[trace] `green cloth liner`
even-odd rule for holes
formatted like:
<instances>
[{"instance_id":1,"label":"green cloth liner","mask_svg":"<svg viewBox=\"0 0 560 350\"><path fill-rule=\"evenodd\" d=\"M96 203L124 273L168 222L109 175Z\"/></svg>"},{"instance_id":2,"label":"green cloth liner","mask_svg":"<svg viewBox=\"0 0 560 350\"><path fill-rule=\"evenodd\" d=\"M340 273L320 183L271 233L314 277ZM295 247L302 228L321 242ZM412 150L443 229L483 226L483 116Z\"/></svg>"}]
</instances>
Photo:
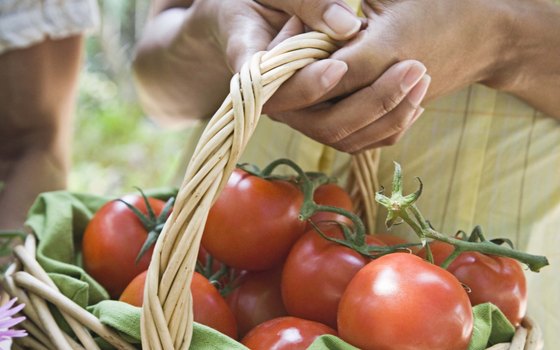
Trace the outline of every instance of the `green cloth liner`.
<instances>
[{"instance_id":1,"label":"green cloth liner","mask_svg":"<svg viewBox=\"0 0 560 350\"><path fill-rule=\"evenodd\" d=\"M37 260L48 273L64 295L91 312L104 324L117 330L129 341L140 348L140 309L118 301L110 300L106 291L81 268L81 259L79 251L82 235L89 220L95 211L112 198L58 191L41 194L30 210L26 224L31 228L38 238ZM479 350L496 343L509 341L514 333L514 328L494 305L482 304L473 308L474 316L474 330L469 350ZM209 327L195 323L191 349L202 350L225 349L232 350L248 348ZM312 350L355 350L355 347L332 335L318 337L308 349ZM147 195L165 200L176 193L176 189L166 188L156 190L146 191ZM104 341L98 338L98 342L103 349L113 349ZM63 328L68 329L63 323L61 318L57 317Z\"/></svg>"}]
</instances>

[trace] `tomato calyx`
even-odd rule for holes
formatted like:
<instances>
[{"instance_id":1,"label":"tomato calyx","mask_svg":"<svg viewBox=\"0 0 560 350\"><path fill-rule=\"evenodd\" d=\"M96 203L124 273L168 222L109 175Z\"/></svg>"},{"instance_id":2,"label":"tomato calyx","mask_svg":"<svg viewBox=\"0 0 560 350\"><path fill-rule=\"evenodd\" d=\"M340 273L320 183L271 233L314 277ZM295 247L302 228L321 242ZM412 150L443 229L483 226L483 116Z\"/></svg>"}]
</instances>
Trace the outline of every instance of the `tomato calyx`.
<instances>
[{"instance_id":1,"label":"tomato calyx","mask_svg":"<svg viewBox=\"0 0 560 350\"><path fill-rule=\"evenodd\" d=\"M484 254L510 257L528 266L531 271L537 272L542 268L550 264L545 256L533 255L510 248L496 243L507 243L507 240L499 239L495 241L485 239L481 231L475 228L476 234L472 235L472 239L464 240L448 236L436 231L424 217L416 205L416 203L422 192L423 186L421 180L417 178L420 184L419 189L414 193L407 195L403 195L402 190L402 174L400 165L395 162L395 167L392 186L392 192L391 196L385 196L382 188L375 196L376 201L386 208L388 212L386 222L387 227L390 228L401 221L409 225L417 234L426 250L428 260L433 263L433 257L429 245L426 244L429 239L437 240L454 245L454 251L450 257L449 265L454 258L464 251L476 251Z\"/></svg>"},{"instance_id":2,"label":"tomato calyx","mask_svg":"<svg viewBox=\"0 0 560 350\"><path fill-rule=\"evenodd\" d=\"M140 192L145 204L148 215L146 215L133 205L122 199L118 199L116 200L126 205L136 216L140 221L148 233L146 238L135 260L136 265L142 257L156 241L164 226L168 216L173 206L175 199L174 197L169 198L165 204L159 216L156 215L146 195L140 188L135 188Z\"/></svg>"},{"instance_id":3,"label":"tomato calyx","mask_svg":"<svg viewBox=\"0 0 560 350\"><path fill-rule=\"evenodd\" d=\"M205 277L219 292L224 298L232 292L237 287L237 283L240 276L239 272L222 262L217 262L211 254L206 254L204 264L198 259L195 266L195 271ZM219 268L216 269L216 263L219 263Z\"/></svg>"},{"instance_id":4,"label":"tomato calyx","mask_svg":"<svg viewBox=\"0 0 560 350\"><path fill-rule=\"evenodd\" d=\"M299 220L308 222L318 234L328 241L345 246L368 258L376 258L383 255L409 249L412 246L418 245L414 243L409 243L390 246L368 245L366 241L366 228L359 216L352 212L339 207L317 204L314 200L314 193L320 186L337 181L335 179L319 172L305 172L294 162L288 159L278 159L270 164L261 171L262 176L271 176L272 172L279 166L284 165L295 171L297 175L294 179L302 191L304 196L304 200L300 211ZM339 226L343 234L343 239L332 237L324 233L318 225L310 218L315 214L319 212L327 212L341 215L349 219L351 225L342 222L332 221L325 221Z\"/></svg>"}]
</instances>

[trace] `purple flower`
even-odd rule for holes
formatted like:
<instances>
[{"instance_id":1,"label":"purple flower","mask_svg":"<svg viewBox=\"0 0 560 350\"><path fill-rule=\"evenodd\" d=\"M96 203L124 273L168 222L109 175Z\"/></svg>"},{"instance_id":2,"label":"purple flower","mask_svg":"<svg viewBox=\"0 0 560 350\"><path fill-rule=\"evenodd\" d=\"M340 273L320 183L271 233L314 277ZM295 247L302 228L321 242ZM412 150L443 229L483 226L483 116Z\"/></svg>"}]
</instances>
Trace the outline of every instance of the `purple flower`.
<instances>
[{"instance_id":1,"label":"purple flower","mask_svg":"<svg viewBox=\"0 0 560 350\"><path fill-rule=\"evenodd\" d=\"M14 307L13 307L17 299L18 298L13 298L8 302L0 307L0 341L7 340L16 337L22 337L27 336L26 330L14 330L10 328L19 323L23 321L26 318L23 316L12 318L12 316L20 311L24 308L25 304L20 304Z\"/></svg>"}]
</instances>

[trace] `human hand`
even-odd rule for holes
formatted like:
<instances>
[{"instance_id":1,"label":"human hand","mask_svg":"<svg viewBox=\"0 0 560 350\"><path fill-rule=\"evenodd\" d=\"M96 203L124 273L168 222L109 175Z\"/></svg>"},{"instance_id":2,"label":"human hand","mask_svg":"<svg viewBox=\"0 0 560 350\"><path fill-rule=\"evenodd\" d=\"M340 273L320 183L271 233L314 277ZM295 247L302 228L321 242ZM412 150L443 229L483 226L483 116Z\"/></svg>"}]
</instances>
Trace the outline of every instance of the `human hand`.
<instances>
[{"instance_id":1,"label":"human hand","mask_svg":"<svg viewBox=\"0 0 560 350\"><path fill-rule=\"evenodd\" d=\"M161 121L175 123L181 120L208 117L217 109L228 92L230 77L256 52L270 48L285 38L304 31L304 24L296 18L287 22L289 15L284 12L271 9L251 0L206 0L196 2L188 9L168 9L156 16L148 26L140 43L134 65L140 97L146 110ZM313 2L326 11L324 17L319 11L310 11L309 0L293 0L284 3L273 0L266 0L267 6L276 6L303 17L313 26L324 28L327 19L348 17L349 26L339 25L345 21L337 21L339 33L329 28L332 35L342 38L348 38L359 30L361 23L345 6L342 0L318 0ZM338 82L347 70L346 63L327 59L309 65L306 73L322 77L314 90L319 95L323 95ZM315 14L321 14L321 18L314 18Z\"/></svg>"},{"instance_id":2,"label":"human hand","mask_svg":"<svg viewBox=\"0 0 560 350\"><path fill-rule=\"evenodd\" d=\"M431 99L448 93L475 82L489 82L496 79L495 75L491 76L495 61L499 54L501 29L497 28L502 22L495 18L490 4L477 0L471 0L458 2L448 0L436 2L424 0L398 1L369 1L363 3L363 8L368 20L368 27L359 33L353 40L333 54L330 58L346 62L349 68L339 84L326 94L319 97L314 91L316 78L310 77L305 68L282 86L266 105L264 111L277 120L285 123L320 141L345 151L354 151L347 143L340 144L340 136L337 130L344 130L349 115L359 120L371 120L371 115L365 109L358 116L355 105L361 103L372 104L373 92L394 89L395 84L384 86L375 81L394 63L408 59L417 59L425 65L432 79L426 98ZM373 146L393 144L410 124L394 117L392 127L395 136L380 140L379 135L387 135L389 130L375 129L369 133L375 138L369 141ZM321 110L323 117L331 123L329 130L316 130L316 126L323 124L317 113L317 103L326 101L334 97L340 100ZM364 92L375 85L371 96ZM357 96L362 96L362 102L358 102ZM367 144L369 140L362 140L362 144ZM332 116L335 111L338 118ZM386 79L384 84L391 83ZM352 99L353 103L345 102Z\"/></svg>"},{"instance_id":3,"label":"human hand","mask_svg":"<svg viewBox=\"0 0 560 350\"><path fill-rule=\"evenodd\" d=\"M420 104L430 84L430 76L426 72L424 65L417 61L407 59L392 66L370 85L337 102L326 102L309 107L302 110L285 112L271 117L289 125L293 128L322 143L344 152L351 153L357 153L367 149L393 144L399 140L407 129L417 120L424 110Z\"/></svg>"}]
</instances>

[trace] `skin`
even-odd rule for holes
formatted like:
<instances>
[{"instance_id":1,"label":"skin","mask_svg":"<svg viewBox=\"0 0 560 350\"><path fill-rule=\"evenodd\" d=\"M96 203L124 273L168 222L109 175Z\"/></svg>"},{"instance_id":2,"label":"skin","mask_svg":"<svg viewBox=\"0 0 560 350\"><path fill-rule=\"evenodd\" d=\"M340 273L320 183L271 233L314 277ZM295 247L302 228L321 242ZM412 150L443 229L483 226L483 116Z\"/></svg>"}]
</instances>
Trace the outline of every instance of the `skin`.
<instances>
[{"instance_id":1,"label":"skin","mask_svg":"<svg viewBox=\"0 0 560 350\"><path fill-rule=\"evenodd\" d=\"M560 119L560 100L556 99L560 74L560 37L554 34L560 32L560 8L546 0L504 0L489 2L479 0L434 2L425 0L396 1L384 0L380 1L366 0L361 4L366 17L359 28L338 32L337 38L349 41L329 59L312 64L303 69L288 81L265 106L264 111L276 120L285 123L315 139L343 151L354 153L364 149L394 144L422 113L420 101L438 98L477 82L517 96L539 110ZM304 26L297 20L290 20L279 33L283 18L279 13L297 15L309 28L328 31L324 16L332 4L340 4L339 17L347 12L343 1L323 0L262 0L258 3L249 1L230 1L227 6L212 0L202 2L168 3L162 0L156 2L153 20L148 35L141 40L135 68L141 91L154 97L146 103L161 120L179 122L211 116L227 92L227 80L252 53L274 45L279 39L302 31ZM175 61L177 66L167 65L165 52L182 43L178 38L189 37L189 57ZM156 33L160 18L174 19L167 22L169 30ZM415 67L417 71L411 85L403 84L407 72ZM169 76L162 80L161 63L165 61ZM205 43L196 36L206 32ZM394 66L398 62L406 66ZM212 55L207 54L212 46Z\"/></svg>"},{"instance_id":2,"label":"skin","mask_svg":"<svg viewBox=\"0 0 560 350\"><path fill-rule=\"evenodd\" d=\"M560 39L556 34L560 29L560 8L549 1L530 1L526 0L489 2L473 0L459 2L453 1L368 1L362 2L368 26L352 42L333 54L332 58L346 62L349 68L343 79L333 90L317 101L306 101L292 92L296 85L302 90L313 89L308 80L302 77L295 76L280 89L267 106L268 110L275 112L283 109L289 113L272 113L277 119L299 128L298 121L313 116L313 112L305 107L336 96L351 96L359 89L375 80L395 61L413 58L422 62L430 73L432 80L426 100L438 98L474 83L480 83L517 96L543 112L560 119L560 102L557 98L560 63L555 59L560 53ZM284 100L292 102L285 107L279 106ZM303 108L293 112L295 106Z\"/></svg>"},{"instance_id":3,"label":"skin","mask_svg":"<svg viewBox=\"0 0 560 350\"><path fill-rule=\"evenodd\" d=\"M21 229L28 209L40 192L61 189L66 186L67 174L70 165L69 148L77 80L81 59L82 36L75 36L60 40L46 40L41 43L28 48L9 51L0 55L0 134L0 180L4 185L0 192L0 229Z\"/></svg>"},{"instance_id":4,"label":"skin","mask_svg":"<svg viewBox=\"0 0 560 350\"><path fill-rule=\"evenodd\" d=\"M282 12L248 0L229 1L209 0L196 2L189 7L171 7L178 5L159 1L154 2L155 14L138 46L134 67L140 97L148 113L165 125L181 126L195 119L210 117L217 109L229 91L229 79L253 53L270 48L287 37L303 32L304 24L295 17L289 20L291 13L300 16L301 11L310 11L315 6L300 6L298 1L283 2ZM391 130L383 134L383 139L390 137L397 138L424 111L419 105L428 88L430 80L425 67L418 61L408 60L395 65L369 86L363 89L338 107L345 115L343 128L339 123L328 123L317 132L299 129L309 136L343 151L356 152L378 140L372 133L375 129L368 128L365 136L369 142L355 142L354 135L374 122L381 122L380 129ZM297 90L305 95L306 99L315 101L323 96L336 85L349 69L345 62L333 59L325 59L308 66L301 76L313 82L313 90ZM364 24L355 17L358 24L350 30L336 36L350 40ZM350 12L343 1L336 1L340 12L349 16ZM367 110L368 118L364 118L358 109ZM320 5L321 1L309 2ZM268 1L266 6L275 5ZM329 6L321 6L321 11Z\"/></svg>"}]
</instances>

